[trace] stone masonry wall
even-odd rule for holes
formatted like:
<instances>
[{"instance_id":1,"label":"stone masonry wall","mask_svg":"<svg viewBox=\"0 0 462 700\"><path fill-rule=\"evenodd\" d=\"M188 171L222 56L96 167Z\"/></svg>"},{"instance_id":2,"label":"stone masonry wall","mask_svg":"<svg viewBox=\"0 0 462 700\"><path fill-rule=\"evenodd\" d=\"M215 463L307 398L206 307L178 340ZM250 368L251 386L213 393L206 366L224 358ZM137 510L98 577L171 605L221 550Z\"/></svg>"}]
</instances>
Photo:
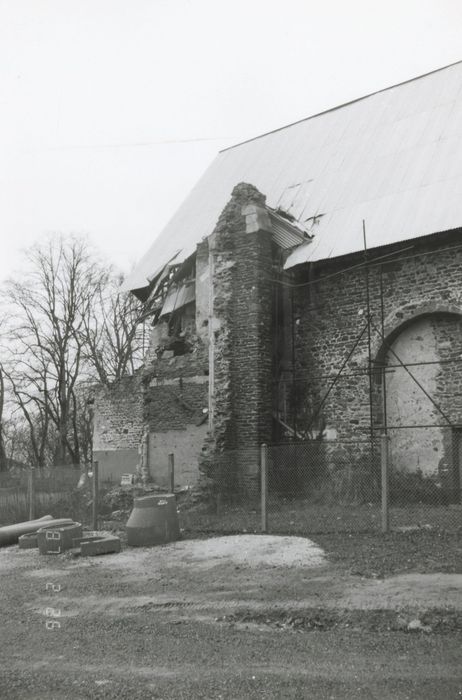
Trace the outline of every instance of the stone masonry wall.
<instances>
[{"instance_id":1,"label":"stone masonry wall","mask_svg":"<svg viewBox=\"0 0 462 700\"><path fill-rule=\"evenodd\" d=\"M204 341L193 330L186 333L193 350L183 355L173 356L173 351L164 351L159 357L151 351L149 360L144 369L144 407L142 420L149 434L148 460L151 477L157 484L166 485L167 481L166 467L169 453L175 454L175 479L177 485L194 485L199 477L198 462L204 438L204 425L207 421L208 395L208 348ZM184 445L189 445L187 456Z\"/></svg>"},{"instance_id":2,"label":"stone masonry wall","mask_svg":"<svg viewBox=\"0 0 462 700\"><path fill-rule=\"evenodd\" d=\"M133 473L138 469L140 460L139 447L143 432L143 387L141 374L125 377L110 387L99 387L95 392L93 435L93 458L99 462L100 476L102 481L106 480L119 481L122 474L127 473Z\"/></svg>"},{"instance_id":3,"label":"stone masonry wall","mask_svg":"<svg viewBox=\"0 0 462 700\"><path fill-rule=\"evenodd\" d=\"M307 270L299 267L295 281L303 286L297 288L295 310L296 352L296 369L298 396L298 424L301 429L308 429L326 392L331 391L313 424L324 424L330 436L343 440L367 437L370 424L370 408L369 399L366 270L361 265L362 254L328 263L318 263L314 269L315 284L308 284ZM462 247L458 247L460 237L458 232L413 242L412 249L375 264L370 253L369 284L371 320L371 346L373 359L391 365L399 364L389 348L404 329L421 318L430 318L436 345L436 356L440 361L430 392L433 398L454 425L462 422L462 258ZM376 371L373 383L373 421L379 435L383 423L383 404L381 372ZM440 460L442 464L449 459L451 431L445 430L446 453ZM432 415L435 423L445 424L445 420L432 404ZM333 379L351 351L351 356L333 389ZM417 424L419 401L429 403L422 391L416 391ZM402 244L373 253L375 257L407 246ZM382 325L381 286L383 291L383 319L385 344L381 335ZM422 369L409 367L417 375Z\"/></svg>"},{"instance_id":4,"label":"stone masonry wall","mask_svg":"<svg viewBox=\"0 0 462 700\"><path fill-rule=\"evenodd\" d=\"M174 444L184 444L179 438L180 433L190 435L191 463L201 451L201 471L208 477L224 479L242 492L248 491L256 485L259 467L259 445L270 440L272 421L272 364L273 356L272 285L271 281L273 260L271 229L263 195L250 185L240 184L233 190L230 201L223 211L213 233L197 247L195 316L185 308L195 323L184 324L187 340L192 351L180 356L167 349L164 338L169 330L163 321L153 329L142 375L135 385L121 384L109 395L99 414L98 435L113 450L137 447L147 428L150 443L160 464ZM211 411L211 430L200 451L199 437L202 445L207 405ZM151 477L156 479L157 467L151 464Z\"/></svg>"},{"instance_id":5,"label":"stone masonry wall","mask_svg":"<svg viewBox=\"0 0 462 700\"><path fill-rule=\"evenodd\" d=\"M148 387L145 397L144 419L151 432L162 432L170 430L185 430L188 425L197 423L204 419L204 408L206 411L208 404L208 396L207 383L202 381L196 383L192 383L178 380L167 384L160 384Z\"/></svg>"},{"instance_id":6,"label":"stone masonry wall","mask_svg":"<svg viewBox=\"0 0 462 700\"><path fill-rule=\"evenodd\" d=\"M140 374L135 376L125 377L110 387L101 387L95 392L94 431L93 447L95 451L138 448L143 430L143 388Z\"/></svg>"},{"instance_id":7,"label":"stone masonry wall","mask_svg":"<svg viewBox=\"0 0 462 700\"><path fill-rule=\"evenodd\" d=\"M177 485L191 485L199 476L197 464L204 437L204 424L207 420L208 392L208 350L206 344L192 331L187 334L193 351L179 356L173 356L173 351L156 352L168 330L166 323L161 322L158 327L152 330L150 347L146 355L144 368L134 377L126 377L109 388L100 388L95 398L94 441L94 453L100 464L102 476L117 478L123 473L139 471L142 448L146 441L146 429L149 435L149 445L144 447L147 457L151 479L164 486L168 454L179 450L178 445L190 444L190 459L177 460Z\"/></svg>"},{"instance_id":8,"label":"stone masonry wall","mask_svg":"<svg viewBox=\"0 0 462 700\"><path fill-rule=\"evenodd\" d=\"M240 481L243 485L257 478L259 467L259 445L270 442L272 425L272 330L272 298L271 279L272 259L271 234L265 230L252 233L242 233L237 236L237 263L235 272L234 319L232 335L233 341L233 350L231 370L231 381L233 388L233 417L237 439L240 447L237 467Z\"/></svg>"},{"instance_id":9,"label":"stone masonry wall","mask_svg":"<svg viewBox=\"0 0 462 700\"><path fill-rule=\"evenodd\" d=\"M220 466L220 454L225 461L226 478L236 477L230 488L247 489L255 482L258 472L258 448L261 442L269 439L271 428L271 387L272 339L271 292L272 246L270 231L261 229L256 212L264 206L265 199L252 185L240 184L233 191L231 199L223 211L208 244L213 256L213 327L208 331L213 333L213 390L211 398L213 422L213 430L203 454L202 467L210 477ZM230 459L229 452L234 452L235 460ZM249 215L252 220L249 227Z\"/></svg>"}]
</instances>

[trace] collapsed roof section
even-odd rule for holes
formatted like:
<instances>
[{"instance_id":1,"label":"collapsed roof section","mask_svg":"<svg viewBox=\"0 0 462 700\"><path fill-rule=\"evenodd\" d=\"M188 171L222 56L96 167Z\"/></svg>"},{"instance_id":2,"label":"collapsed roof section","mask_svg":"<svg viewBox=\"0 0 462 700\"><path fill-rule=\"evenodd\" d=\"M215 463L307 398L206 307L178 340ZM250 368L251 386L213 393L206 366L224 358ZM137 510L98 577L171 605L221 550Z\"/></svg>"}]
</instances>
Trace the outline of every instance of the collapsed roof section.
<instances>
[{"instance_id":1,"label":"collapsed roof section","mask_svg":"<svg viewBox=\"0 0 462 700\"><path fill-rule=\"evenodd\" d=\"M132 290L150 309L154 315L154 321L171 314L185 306L195 301L195 252L185 259L180 255L174 256L162 269L158 269L148 284L143 288ZM295 248L311 240L309 233L294 222L292 217L281 211L274 211L267 208L271 230L272 240L280 249L288 253Z\"/></svg>"},{"instance_id":2,"label":"collapsed roof section","mask_svg":"<svg viewBox=\"0 0 462 700\"><path fill-rule=\"evenodd\" d=\"M167 315L186 305L195 301L195 289L194 280L190 279L172 286L168 291L161 309L159 317Z\"/></svg>"},{"instance_id":3,"label":"collapsed roof section","mask_svg":"<svg viewBox=\"0 0 462 700\"><path fill-rule=\"evenodd\" d=\"M301 241L286 261L286 269L308 261L318 261L360 251L363 247L362 220L367 224L368 247L372 248L459 228L462 220L462 61L306 119L223 151L217 157L127 280L124 286L142 297L167 264L180 265L194 253L197 243L212 232L234 186L240 182L249 182L266 195L269 208L287 212L302 230L308 230L314 237L310 243Z\"/></svg>"}]
</instances>

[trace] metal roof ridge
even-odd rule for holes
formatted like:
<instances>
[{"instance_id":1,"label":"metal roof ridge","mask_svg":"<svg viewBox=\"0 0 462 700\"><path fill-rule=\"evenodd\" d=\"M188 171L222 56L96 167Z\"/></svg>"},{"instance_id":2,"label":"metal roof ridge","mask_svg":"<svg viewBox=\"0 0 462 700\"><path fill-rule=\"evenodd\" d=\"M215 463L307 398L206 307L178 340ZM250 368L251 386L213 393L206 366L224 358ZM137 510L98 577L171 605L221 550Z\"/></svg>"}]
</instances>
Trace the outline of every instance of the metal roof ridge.
<instances>
[{"instance_id":1,"label":"metal roof ridge","mask_svg":"<svg viewBox=\"0 0 462 700\"><path fill-rule=\"evenodd\" d=\"M218 151L218 153L224 153L240 146L257 140L292 127L304 122L343 108L381 93L421 79L459 64L462 64L462 60L454 62L414 77L372 92L357 98L348 101L309 116L300 119L288 124L250 138Z\"/></svg>"}]
</instances>

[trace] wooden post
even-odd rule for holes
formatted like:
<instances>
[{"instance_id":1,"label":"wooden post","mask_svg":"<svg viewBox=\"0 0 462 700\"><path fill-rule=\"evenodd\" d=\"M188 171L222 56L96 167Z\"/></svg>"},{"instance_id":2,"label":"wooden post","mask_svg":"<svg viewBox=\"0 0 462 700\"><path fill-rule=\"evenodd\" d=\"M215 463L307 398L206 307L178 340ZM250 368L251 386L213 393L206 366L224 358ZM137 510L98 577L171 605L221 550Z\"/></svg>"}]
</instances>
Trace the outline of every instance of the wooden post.
<instances>
[{"instance_id":1,"label":"wooden post","mask_svg":"<svg viewBox=\"0 0 462 700\"><path fill-rule=\"evenodd\" d=\"M268 491L268 461L267 457L268 453L268 446L262 443L261 448L261 529L265 534L268 530L268 515L267 511Z\"/></svg>"},{"instance_id":2,"label":"wooden post","mask_svg":"<svg viewBox=\"0 0 462 700\"><path fill-rule=\"evenodd\" d=\"M381 438L381 511L382 533L385 533L389 532L389 465L388 442L388 436L384 433Z\"/></svg>"},{"instance_id":3,"label":"wooden post","mask_svg":"<svg viewBox=\"0 0 462 700\"><path fill-rule=\"evenodd\" d=\"M170 493L174 493L175 486L174 477L174 455L175 454L171 453L168 456L168 476L170 489Z\"/></svg>"},{"instance_id":4,"label":"wooden post","mask_svg":"<svg viewBox=\"0 0 462 700\"><path fill-rule=\"evenodd\" d=\"M99 485L98 481L99 477L99 466L98 461L93 461L93 467L92 500L93 503L92 508L92 527L94 531L98 531L98 507Z\"/></svg>"},{"instance_id":5,"label":"wooden post","mask_svg":"<svg viewBox=\"0 0 462 700\"><path fill-rule=\"evenodd\" d=\"M31 467L29 471L28 489L29 511L29 520L35 520L35 468Z\"/></svg>"}]
</instances>

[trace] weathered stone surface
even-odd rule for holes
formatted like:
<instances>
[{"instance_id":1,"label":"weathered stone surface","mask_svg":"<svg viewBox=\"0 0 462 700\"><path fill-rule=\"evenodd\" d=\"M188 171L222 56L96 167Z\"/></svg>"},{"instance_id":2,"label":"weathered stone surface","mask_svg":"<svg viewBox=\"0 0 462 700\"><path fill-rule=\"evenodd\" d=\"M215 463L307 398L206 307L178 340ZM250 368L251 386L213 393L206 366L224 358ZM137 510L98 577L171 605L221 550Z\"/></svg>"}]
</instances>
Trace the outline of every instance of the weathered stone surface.
<instances>
[{"instance_id":1,"label":"weathered stone surface","mask_svg":"<svg viewBox=\"0 0 462 700\"><path fill-rule=\"evenodd\" d=\"M100 387L95 393L94 444L94 450L138 448L143 431L143 387L140 375L125 377L110 387Z\"/></svg>"},{"instance_id":2,"label":"weathered stone surface","mask_svg":"<svg viewBox=\"0 0 462 700\"><path fill-rule=\"evenodd\" d=\"M255 485L259 467L258 447L261 442L268 440L271 432L271 413L272 333L271 273L273 261L271 234L266 230L255 229L255 222L264 220L262 210L266 199L252 185L240 184L233 191L232 196L220 217L212 237L213 273L213 317L214 323L212 348L210 359L213 385L210 399L213 430L204 446L201 464L202 471L217 482L221 491L241 491ZM245 218L249 216L253 217L249 229Z\"/></svg>"},{"instance_id":3,"label":"weathered stone surface","mask_svg":"<svg viewBox=\"0 0 462 700\"><path fill-rule=\"evenodd\" d=\"M387 412L388 424L434 424L423 440L418 428L395 434L394 450L400 470L419 470L455 490L455 432L444 424L462 425L462 252L458 245L458 232L443 234L407 245L397 244L379 252L371 251L367 273L363 253L301 266L288 273L283 272L284 253L273 244L263 195L251 184L237 184L214 229L196 248L196 303L187 305L177 317L187 352L180 356L164 338L169 328L163 320L153 331L143 373L97 399L96 445L137 446L146 426L157 462L164 463L169 452L190 443L193 471L198 463L206 486L239 492L255 486L259 467L259 444L294 434L302 438L324 437L327 458L334 468L365 469L363 452L370 450L371 410L374 435L380 436ZM120 402L120 411L111 416L110 402ZM274 431L272 414L278 411L279 432ZM411 375L400 367L397 357L409 365ZM388 389L384 404L383 365ZM209 434L203 439L209 408ZM369 381L369 343L373 370ZM370 308L370 336L368 330L368 292ZM149 464L154 478L158 465ZM425 393L413 377L429 389ZM175 439L175 433L189 440Z\"/></svg>"},{"instance_id":4,"label":"weathered stone surface","mask_svg":"<svg viewBox=\"0 0 462 700\"><path fill-rule=\"evenodd\" d=\"M453 432L443 414L455 425L462 422L462 373L461 369L462 327L462 253L455 234L442 235L430 241L416 243L412 250L371 265L369 271L369 292L371 319L371 354L374 368L385 362L387 366L386 376L388 425L401 426L390 433L394 458L400 469L419 469L442 480L452 478L443 474L454 470L448 464L453 461ZM308 276L308 266L301 267L295 278L297 285L295 295L294 329L296 340L297 423L300 430L307 431L329 389L316 422L335 432L339 440L350 441L367 437L370 426L366 273L360 256L317 264ZM372 388L374 429L379 435L384 423L382 372L377 368L373 374ZM333 380L350 352L351 356L332 389ZM404 428L405 425L434 425L436 428ZM409 372L400 367L400 361L409 364ZM382 336L382 317L385 341Z\"/></svg>"}]
</instances>

